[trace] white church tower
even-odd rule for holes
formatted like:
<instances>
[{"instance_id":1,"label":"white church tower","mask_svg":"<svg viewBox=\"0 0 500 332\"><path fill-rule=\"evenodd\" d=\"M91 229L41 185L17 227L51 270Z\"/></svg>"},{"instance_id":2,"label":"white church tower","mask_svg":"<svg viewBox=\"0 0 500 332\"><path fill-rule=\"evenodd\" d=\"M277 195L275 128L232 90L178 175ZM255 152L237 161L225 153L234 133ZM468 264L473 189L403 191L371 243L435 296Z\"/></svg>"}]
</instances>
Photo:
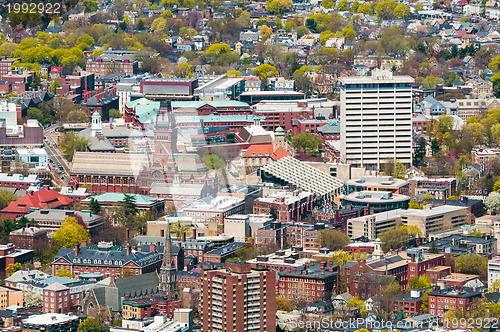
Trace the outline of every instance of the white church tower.
<instances>
[{"instance_id":1,"label":"white church tower","mask_svg":"<svg viewBox=\"0 0 500 332\"><path fill-rule=\"evenodd\" d=\"M91 121L92 119L91 126L91 134L92 136L96 136L97 133L102 133L102 128L101 115L96 111L92 114Z\"/></svg>"}]
</instances>

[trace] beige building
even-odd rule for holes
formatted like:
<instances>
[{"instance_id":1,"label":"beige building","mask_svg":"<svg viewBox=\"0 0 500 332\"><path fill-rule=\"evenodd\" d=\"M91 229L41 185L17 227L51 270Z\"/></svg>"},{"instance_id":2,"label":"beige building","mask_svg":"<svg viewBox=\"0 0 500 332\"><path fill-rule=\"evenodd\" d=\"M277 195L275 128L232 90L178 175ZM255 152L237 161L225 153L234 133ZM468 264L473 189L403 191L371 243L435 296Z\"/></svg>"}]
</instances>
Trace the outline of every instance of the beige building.
<instances>
[{"instance_id":1,"label":"beige building","mask_svg":"<svg viewBox=\"0 0 500 332\"><path fill-rule=\"evenodd\" d=\"M224 234L230 234L234 236L234 241L239 242L245 242L247 238L251 235L250 223L250 219L248 215L239 214L235 214L224 218Z\"/></svg>"},{"instance_id":2,"label":"beige building","mask_svg":"<svg viewBox=\"0 0 500 332\"><path fill-rule=\"evenodd\" d=\"M469 216L469 210L465 207L461 207L445 205L434 208L421 210L413 209L403 210L405 209L398 209L384 212L351 219L347 220L347 233L350 238L356 238L362 236L368 237L370 239L376 239L380 234L389 229L400 225L417 226L420 230L423 237L427 237L433 232L437 232L456 228L460 226L468 224Z\"/></svg>"},{"instance_id":3,"label":"beige building","mask_svg":"<svg viewBox=\"0 0 500 332\"><path fill-rule=\"evenodd\" d=\"M23 291L9 287L4 286L0 286L0 310L6 310L7 307L14 305L23 306L24 297L23 296Z\"/></svg>"}]
</instances>

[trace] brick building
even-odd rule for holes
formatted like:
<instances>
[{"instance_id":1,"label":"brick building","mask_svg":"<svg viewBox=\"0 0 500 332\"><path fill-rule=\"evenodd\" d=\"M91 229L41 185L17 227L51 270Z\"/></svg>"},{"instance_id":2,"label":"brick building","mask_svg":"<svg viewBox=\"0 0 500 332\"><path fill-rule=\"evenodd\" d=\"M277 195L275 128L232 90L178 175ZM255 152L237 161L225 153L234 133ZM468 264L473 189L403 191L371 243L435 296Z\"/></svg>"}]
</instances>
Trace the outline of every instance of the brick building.
<instances>
[{"instance_id":1,"label":"brick building","mask_svg":"<svg viewBox=\"0 0 500 332\"><path fill-rule=\"evenodd\" d=\"M471 159L472 165L476 164L480 165L483 171L490 174L492 170L490 165L490 161L495 158L500 157L500 149L494 148L473 148L471 152Z\"/></svg>"},{"instance_id":2,"label":"brick building","mask_svg":"<svg viewBox=\"0 0 500 332\"><path fill-rule=\"evenodd\" d=\"M445 189L445 198L456 194L457 182L457 178L425 178L419 177L417 178L413 178L408 180L409 184L409 195L413 196L418 194L417 190L420 188L433 189Z\"/></svg>"},{"instance_id":3,"label":"brick building","mask_svg":"<svg viewBox=\"0 0 500 332\"><path fill-rule=\"evenodd\" d=\"M297 222L301 221L304 215L312 210L316 197L312 192L302 191L303 192L295 191L293 192L280 192L272 193L265 197L255 199L253 205L253 213L256 214L262 213L271 215L276 221L284 223L285 222Z\"/></svg>"},{"instance_id":4,"label":"brick building","mask_svg":"<svg viewBox=\"0 0 500 332\"><path fill-rule=\"evenodd\" d=\"M10 202L9 205L0 212L3 218L14 219L24 215L29 214L32 208L43 209L66 209L73 200L61 194L48 186L44 186L43 189L36 191L30 191L24 196L16 201Z\"/></svg>"},{"instance_id":5,"label":"brick building","mask_svg":"<svg viewBox=\"0 0 500 332\"><path fill-rule=\"evenodd\" d=\"M285 298L291 300L301 298L307 299L309 301L323 300L328 301L331 299L332 293L337 291L339 276L339 265L326 263L327 262L316 263L311 261L310 263L303 266L300 269L295 267L289 268L285 271L279 272L279 284L278 293Z\"/></svg>"},{"instance_id":6,"label":"brick building","mask_svg":"<svg viewBox=\"0 0 500 332\"><path fill-rule=\"evenodd\" d=\"M33 249L38 246L41 247L48 242L47 234L48 230L30 226L29 226L16 230L12 231L9 236L9 241L14 244L17 248L26 249Z\"/></svg>"},{"instance_id":7,"label":"brick building","mask_svg":"<svg viewBox=\"0 0 500 332\"><path fill-rule=\"evenodd\" d=\"M123 275L124 270L130 270L133 275L139 275L151 272L158 271L161 265L161 255L154 250L150 252L139 252L132 250L129 244L126 248L116 247L111 244L105 243L101 243L97 246L87 247L84 241L82 246L76 245L74 249L70 248L61 248L52 263L52 274L55 275L59 269L64 269L76 276L85 273L100 273L107 277L112 276L119 277Z\"/></svg>"},{"instance_id":8,"label":"brick building","mask_svg":"<svg viewBox=\"0 0 500 332\"><path fill-rule=\"evenodd\" d=\"M202 315L202 332L217 331L225 331L229 332L246 331L275 332L276 328L276 273L269 271L260 271L252 270L249 264L239 261L226 261L226 268L222 270L206 271L201 271L202 287L202 297L201 301Z\"/></svg>"},{"instance_id":9,"label":"brick building","mask_svg":"<svg viewBox=\"0 0 500 332\"><path fill-rule=\"evenodd\" d=\"M44 183L39 180L37 175L33 174L26 176L20 174L16 174L0 173L0 188L9 188L27 190L30 186L39 187Z\"/></svg>"},{"instance_id":10,"label":"brick building","mask_svg":"<svg viewBox=\"0 0 500 332\"><path fill-rule=\"evenodd\" d=\"M29 316L29 317L22 320L22 327L21 331L23 332L50 331L54 330L55 331L77 332L80 322L80 317L74 315L60 314L52 314L47 313L47 314Z\"/></svg>"},{"instance_id":11,"label":"brick building","mask_svg":"<svg viewBox=\"0 0 500 332\"><path fill-rule=\"evenodd\" d=\"M432 292L428 293L428 302L429 314L436 315L442 320L444 316L449 310L460 309L466 312L473 312L478 306L483 295L482 292L473 291L459 287L454 287L453 286L443 289L439 289Z\"/></svg>"},{"instance_id":12,"label":"brick building","mask_svg":"<svg viewBox=\"0 0 500 332\"><path fill-rule=\"evenodd\" d=\"M114 73L122 72L129 75L137 74L139 69L139 65L137 61L129 60L124 60L120 61L118 60L100 59L96 59L88 58L86 65L86 70L87 72L95 74L96 78L100 78L107 75Z\"/></svg>"}]
</instances>

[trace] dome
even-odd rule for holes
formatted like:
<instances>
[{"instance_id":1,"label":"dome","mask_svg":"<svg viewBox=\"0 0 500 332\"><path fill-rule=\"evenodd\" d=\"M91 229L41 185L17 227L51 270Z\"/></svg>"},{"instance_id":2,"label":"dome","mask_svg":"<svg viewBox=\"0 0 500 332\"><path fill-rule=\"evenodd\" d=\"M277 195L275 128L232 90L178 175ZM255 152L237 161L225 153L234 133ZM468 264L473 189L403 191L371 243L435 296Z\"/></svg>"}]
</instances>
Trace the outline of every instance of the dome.
<instances>
[{"instance_id":1,"label":"dome","mask_svg":"<svg viewBox=\"0 0 500 332\"><path fill-rule=\"evenodd\" d=\"M276 128L275 132L278 133L284 133L284 132L283 128L279 126L279 127Z\"/></svg>"}]
</instances>

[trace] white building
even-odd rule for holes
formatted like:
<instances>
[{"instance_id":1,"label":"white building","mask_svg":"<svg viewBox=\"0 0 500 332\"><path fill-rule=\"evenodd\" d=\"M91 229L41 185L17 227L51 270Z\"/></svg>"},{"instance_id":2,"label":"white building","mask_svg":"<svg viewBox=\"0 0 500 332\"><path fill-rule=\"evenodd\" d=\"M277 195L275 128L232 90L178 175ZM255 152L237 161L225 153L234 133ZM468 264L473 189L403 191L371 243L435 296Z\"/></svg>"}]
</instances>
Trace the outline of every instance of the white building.
<instances>
[{"instance_id":1,"label":"white building","mask_svg":"<svg viewBox=\"0 0 500 332\"><path fill-rule=\"evenodd\" d=\"M493 259L488 262L488 285L490 285L494 282L500 279L500 258L495 258L497 259Z\"/></svg>"},{"instance_id":2,"label":"white building","mask_svg":"<svg viewBox=\"0 0 500 332\"><path fill-rule=\"evenodd\" d=\"M389 159L398 160L407 165L411 165L412 159L412 89L411 84L415 81L409 76L393 76L392 72L374 69L371 77L343 77L339 78L340 85L341 161L370 169L380 169L380 164Z\"/></svg>"}]
</instances>

